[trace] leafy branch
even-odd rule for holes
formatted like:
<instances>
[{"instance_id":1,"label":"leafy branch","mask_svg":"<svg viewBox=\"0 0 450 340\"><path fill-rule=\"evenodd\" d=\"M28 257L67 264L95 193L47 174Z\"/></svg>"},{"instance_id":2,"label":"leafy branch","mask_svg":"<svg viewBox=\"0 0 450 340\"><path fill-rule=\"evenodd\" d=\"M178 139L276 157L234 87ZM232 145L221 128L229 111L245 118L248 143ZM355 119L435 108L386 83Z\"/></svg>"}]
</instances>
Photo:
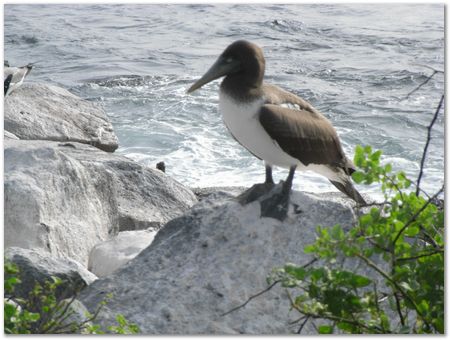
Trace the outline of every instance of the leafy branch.
<instances>
[{"instance_id":1,"label":"leafy branch","mask_svg":"<svg viewBox=\"0 0 450 340\"><path fill-rule=\"evenodd\" d=\"M19 285L21 281L18 276L19 268L11 262L5 261L4 269L5 275L4 321L5 331L6 334L67 334L71 333L92 334L105 334L105 331L98 325L93 323L102 309L106 305L110 295L99 304L93 314L88 313L82 321L73 321L72 319L76 314L73 305L76 300L77 294L75 293L70 299L64 299L64 295L58 295L57 292L65 283L59 277L53 277L42 284L37 282L34 287L29 293L27 298L22 298L15 296L15 286ZM117 325L112 325L106 328L109 333L123 334L135 334L139 332L138 326L127 321L120 313L116 318Z\"/></svg>"}]
</instances>

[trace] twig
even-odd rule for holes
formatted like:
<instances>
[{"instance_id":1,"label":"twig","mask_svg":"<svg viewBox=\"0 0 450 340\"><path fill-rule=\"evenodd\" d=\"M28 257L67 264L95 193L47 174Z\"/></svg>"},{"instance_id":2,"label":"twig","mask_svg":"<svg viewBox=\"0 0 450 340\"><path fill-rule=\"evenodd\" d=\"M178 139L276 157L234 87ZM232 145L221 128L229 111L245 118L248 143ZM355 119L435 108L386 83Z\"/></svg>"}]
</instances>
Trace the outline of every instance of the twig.
<instances>
[{"instance_id":1,"label":"twig","mask_svg":"<svg viewBox=\"0 0 450 340\"><path fill-rule=\"evenodd\" d=\"M272 289L275 285L282 281L283 280L276 280L269 286L265 289L261 291L254 295L253 295L249 298L242 304L220 315L223 316L227 315L239 309L244 307L253 299L267 292Z\"/></svg>"},{"instance_id":2,"label":"twig","mask_svg":"<svg viewBox=\"0 0 450 340\"><path fill-rule=\"evenodd\" d=\"M399 231L393 241L393 245L395 246L395 244L401 235L411 223L413 223L415 220L426 207L444 190L444 185L443 185L440 190L423 205L410 219Z\"/></svg>"},{"instance_id":3,"label":"twig","mask_svg":"<svg viewBox=\"0 0 450 340\"><path fill-rule=\"evenodd\" d=\"M357 207L361 208L374 206L378 206L382 207L386 205L392 205L392 203L386 200L382 202L377 202L375 201L364 204L361 204Z\"/></svg>"},{"instance_id":4,"label":"twig","mask_svg":"<svg viewBox=\"0 0 450 340\"><path fill-rule=\"evenodd\" d=\"M401 324L403 326L405 326L405 320L401 310L400 300L399 299L398 294L397 292L393 292L395 293L393 294L395 299L397 311L399 315Z\"/></svg>"},{"instance_id":5,"label":"twig","mask_svg":"<svg viewBox=\"0 0 450 340\"><path fill-rule=\"evenodd\" d=\"M415 63L412 64L414 65L430 69L430 70L435 71L438 73L444 73L444 71L435 69L436 68L430 67L431 66Z\"/></svg>"},{"instance_id":6,"label":"twig","mask_svg":"<svg viewBox=\"0 0 450 340\"><path fill-rule=\"evenodd\" d=\"M417 91L422 87L428 83L439 71L436 70L435 69L431 75L427 77L427 79L410 92L409 92L403 100L405 100L409 98L411 94L412 94Z\"/></svg>"},{"instance_id":7,"label":"twig","mask_svg":"<svg viewBox=\"0 0 450 340\"><path fill-rule=\"evenodd\" d=\"M427 152L428 147L431 139L431 130L436 120L441 108L444 101L444 95L442 95L440 101L433 118L430 124L427 129L427 138L422 157L421 162L419 175L417 180L416 191L416 196L420 195L419 194L420 183L423 173L424 164Z\"/></svg>"},{"instance_id":8,"label":"twig","mask_svg":"<svg viewBox=\"0 0 450 340\"><path fill-rule=\"evenodd\" d=\"M309 319L310 317L308 316L303 317L305 318L305 319L301 325L300 326L297 332L297 334L301 334L302 331L306 323Z\"/></svg>"},{"instance_id":9,"label":"twig","mask_svg":"<svg viewBox=\"0 0 450 340\"><path fill-rule=\"evenodd\" d=\"M267 292L273 288L276 284L282 281L281 279L274 281L270 286L254 295L251 296L242 304L220 315L224 316L229 314L237 310L246 306L250 301L259 296ZM309 266L318 260L317 258L313 258L313 259L301 267L305 268Z\"/></svg>"},{"instance_id":10,"label":"twig","mask_svg":"<svg viewBox=\"0 0 450 340\"><path fill-rule=\"evenodd\" d=\"M430 256L441 253L442 253L443 255L444 251L443 249L439 249L431 252L415 255L417 256L406 257L402 258L397 258L396 261L408 261L418 259L424 257Z\"/></svg>"},{"instance_id":11,"label":"twig","mask_svg":"<svg viewBox=\"0 0 450 340\"><path fill-rule=\"evenodd\" d=\"M368 258L360 254L357 254L357 258L358 257L362 260L370 267L376 271L394 286L402 295L413 306L417 314L421 317L424 324L431 329L431 326L426 319L424 315L420 312L418 307L414 300L409 296L397 282L384 271Z\"/></svg>"},{"instance_id":12,"label":"twig","mask_svg":"<svg viewBox=\"0 0 450 340\"><path fill-rule=\"evenodd\" d=\"M316 319L327 319L331 321L350 324L361 328L370 331L376 330L381 333L385 334L390 333L390 332L380 328L380 327L373 325L375 326L369 326L358 321L353 319L349 319L341 317L336 316L331 314L326 314L322 315L304 311L297 307L296 308L294 307L297 311L303 314L309 318Z\"/></svg>"}]
</instances>

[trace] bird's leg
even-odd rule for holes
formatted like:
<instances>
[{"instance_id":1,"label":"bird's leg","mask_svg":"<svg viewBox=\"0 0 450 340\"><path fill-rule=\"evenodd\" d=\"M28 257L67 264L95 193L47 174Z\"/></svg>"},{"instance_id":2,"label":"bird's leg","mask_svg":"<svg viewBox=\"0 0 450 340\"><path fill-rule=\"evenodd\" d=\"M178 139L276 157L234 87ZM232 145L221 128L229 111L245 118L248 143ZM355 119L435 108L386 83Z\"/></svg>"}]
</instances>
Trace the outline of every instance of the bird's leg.
<instances>
[{"instance_id":1,"label":"bird's leg","mask_svg":"<svg viewBox=\"0 0 450 340\"><path fill-rule=\"evenodd\" d=\"M266 164L265 167L265 183L268 184L274 184L274 181L272 175L272 167L270 165Z\"/></svg>"},{"instance_id":2,"label":"bird's leg","mask_svg":"<svg viewBox=\"0 0 450 340\"><path fill-rule=\"evenodd\" d=\"M291 188L292 188L293 180L297 165L293 166L291 166L290 169L286 182L283 183L283 193L289 195Z\"/></svg>"},{"instance_id":3,"label":"bird's leg","mask_svg":"<svg viewBox=\"0 0 450 340\"><path fill-rule=\"evenodd\" d=\"M296 168L296 166L291 166L288 177L284 183L283 181L281 188L277 188L273 193L266 198L261 201L261 216L266 217L271 217L283 221L287 216L289 205L289 200L294 176Z\"/></svg>"},{"instance_id":4,"label":"bird's leg","mask_svg":"<svg viewBox=\"0 0 450 340\"><path fill-rule=\"evenodd\" d=\"M243 205L250 203L257 200L261 197L270 192L275 186L272 175L272 167L266 163L265 168L265 182L256 184L241 194L237 197L238 201Z\"/></svg>"}]
</instances>

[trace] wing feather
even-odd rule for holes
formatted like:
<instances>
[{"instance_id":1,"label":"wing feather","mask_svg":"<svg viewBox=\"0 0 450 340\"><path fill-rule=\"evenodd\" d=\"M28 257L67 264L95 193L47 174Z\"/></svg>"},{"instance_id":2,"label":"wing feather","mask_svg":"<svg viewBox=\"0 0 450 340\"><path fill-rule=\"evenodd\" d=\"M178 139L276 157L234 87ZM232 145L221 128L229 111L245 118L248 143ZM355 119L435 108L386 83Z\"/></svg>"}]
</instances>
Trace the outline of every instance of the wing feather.
<instances>
[{"instance_id":1,"label":"wing feather","mask_svg":"<svg viewBox=\"0 0 450 340\"><path fill-rule=\"evenodd\" d=\"M290 155L300 160L303 164L307 165L312 163L329 165L342 167L346 168L347 160L342 149L337 133L329 121L324 117L308 110L295 110L272 104L266 104L262 106L259 117L260 122L269 135L274 139L283 150Z\"/></svg>"}]
</instances>

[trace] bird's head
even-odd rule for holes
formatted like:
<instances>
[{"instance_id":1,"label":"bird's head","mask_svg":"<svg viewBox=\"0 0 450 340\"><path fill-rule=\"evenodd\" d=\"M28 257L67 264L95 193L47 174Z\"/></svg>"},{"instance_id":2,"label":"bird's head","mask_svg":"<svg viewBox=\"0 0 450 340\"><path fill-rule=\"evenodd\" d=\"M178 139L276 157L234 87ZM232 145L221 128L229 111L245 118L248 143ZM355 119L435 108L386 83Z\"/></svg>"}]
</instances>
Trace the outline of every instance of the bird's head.
<instances>
[{"instance_id":1,"label":"bird's head","mask_svg":"<svg viewBox=\"0 0 450 340\"><path fill-rule=\"evenodd\" d=\"M247 81L260 84L264 75L265 62L262 49L253 43L243 40L239 40L234 42L226 48L216 61L204 75L187 90L187 93L191 93L206 84L214 80L224 76L240 75L245 77Z\"/></svg>"}]
</instances>

